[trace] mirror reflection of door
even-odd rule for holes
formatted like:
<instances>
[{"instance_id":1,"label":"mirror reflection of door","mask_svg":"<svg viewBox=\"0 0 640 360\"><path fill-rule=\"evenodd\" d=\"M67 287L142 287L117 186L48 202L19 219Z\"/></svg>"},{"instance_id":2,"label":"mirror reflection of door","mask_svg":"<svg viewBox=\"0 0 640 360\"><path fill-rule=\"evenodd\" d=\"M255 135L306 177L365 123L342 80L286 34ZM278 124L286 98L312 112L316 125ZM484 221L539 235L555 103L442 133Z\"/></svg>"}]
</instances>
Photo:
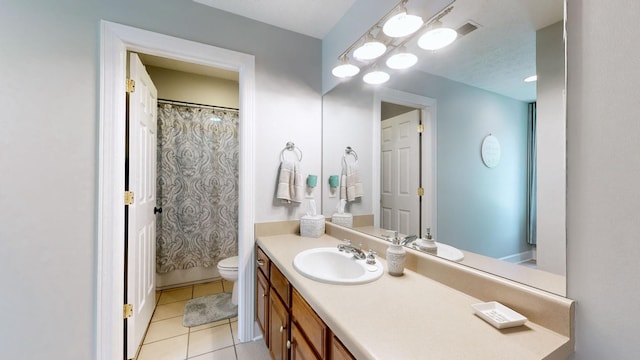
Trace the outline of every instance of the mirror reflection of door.
<instances>
[{"instance_id":1,"label":"mirror reflection of door","mask_svg":"<svg viewBox=\"0 0 640 360\"><path fill-rule=\"evenodd\" d=\"M420 176L421 172L421 137L418 129L421 122L419 109L383 102L381 108L381 169L380 226L385 229L407 235L419 235L420 227L420 198L418 190L421 186Z\"/></svg>"}]
</instances>

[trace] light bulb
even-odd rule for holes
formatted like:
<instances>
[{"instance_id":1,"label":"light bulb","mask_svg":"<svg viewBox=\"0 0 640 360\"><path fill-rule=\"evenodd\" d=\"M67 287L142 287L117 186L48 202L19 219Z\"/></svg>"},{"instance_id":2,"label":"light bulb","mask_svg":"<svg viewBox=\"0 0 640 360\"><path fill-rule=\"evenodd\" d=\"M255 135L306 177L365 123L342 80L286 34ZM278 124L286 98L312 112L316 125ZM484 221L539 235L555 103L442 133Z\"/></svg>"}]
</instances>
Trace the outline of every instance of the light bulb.
<instances>
[{"instance_id":1,"label":"light bulb","mask_svg":"<svg viewBox=\"0 0 640 360\"><path fill-rule=\"evenodd\" d=\"M423 49L428 50L437 50L443 48L448 45L452 43L457 37L457 32L450 28L441 27L437 27L430 30L420 37L418 41L418 46Z\"/></svg>"},{"instance_id":2,"label":"light bulb","mask_svg":"<svg viewBox=\"0 0 640 360\"><path fill-rule=\"evenodd\" d=\"M339 78L346 78L354 76L360 72L360 68L352 64L347 63L343 63L343 64L337 66L333 68L332 73L335 76Z\"/></svg>"},{"instance_id":3,"label":"light bulb","mask_svg":"<svg viewBox=\"0 0 640 360\"><path fill-rule=\"evenodd\" d=\"M382 43L378 41L372 40L365 43L354 51L353 56L357 59L362 61L371 60L375 59L384 54L386 50L386 46Z\"/></svg>"},{"instance_id":4,"label":"light bulb","mask_svg":"<svg viewBox=\"0 0 640 360\"><path fill-rule=\"evenodd\" d=\"M383 27L383 31L387 36L395 38L407 36L415 32L420 29L423 24L423 20L420 16L412 15L407 14L406 9L398 14L392 17L386 21Z\"/></svg>"},{"instance_id":5,"label":"light bulb","mask_svg":"<svg viewBox=\"0 0 640 360\"><path fill-rule=\"evenodd\" d=\"M387 59L386 64L389 68L397 70L400 69L406 69L416 64L418 60L417 56L413 54L406 52L402 52L394 55Z\"/></svg>"},{"instance_id":6,"label":"light bulb","mask_svg":"<svg viewBox=\"0 0 640 360\"><path fill-rule=\"evenodd\" d=\"M368 73L363 76L363 81L368 84L374 85L378 85L384 83L388 81L390 77L390 75L383 71L375 70Z\"/></svg>"}]
</instances>

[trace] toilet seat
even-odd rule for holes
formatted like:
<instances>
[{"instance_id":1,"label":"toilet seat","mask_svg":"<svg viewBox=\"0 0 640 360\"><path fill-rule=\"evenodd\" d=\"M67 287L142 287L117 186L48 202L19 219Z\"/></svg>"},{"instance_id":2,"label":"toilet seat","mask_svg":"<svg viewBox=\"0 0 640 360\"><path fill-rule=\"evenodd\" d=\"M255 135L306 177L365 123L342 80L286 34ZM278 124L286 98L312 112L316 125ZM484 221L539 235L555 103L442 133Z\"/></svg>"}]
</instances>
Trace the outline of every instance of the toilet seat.
<instances>
[{"instance_id":1,"label":"toilet seat","mask_svg":"<svg viewBox=\"0 0 640 360\"><path fill-rule=\"evenodd\" d=\"M217 266L219 269L232 270L237 270L238 268L238 256L234 256L232 257L231 257L220 260Z\"/></svg>"}]
</instances>

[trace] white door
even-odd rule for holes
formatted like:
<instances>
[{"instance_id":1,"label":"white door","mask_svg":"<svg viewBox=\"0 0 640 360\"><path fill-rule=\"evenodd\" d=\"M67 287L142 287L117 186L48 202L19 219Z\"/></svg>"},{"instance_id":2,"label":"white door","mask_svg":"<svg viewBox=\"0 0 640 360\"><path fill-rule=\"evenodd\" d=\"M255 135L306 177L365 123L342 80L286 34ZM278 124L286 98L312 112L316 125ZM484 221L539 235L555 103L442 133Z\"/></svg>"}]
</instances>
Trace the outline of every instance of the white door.
<instances>
[{"instance_id":1,"label":"white door","mask_svg":"<svg viewBox=\"0 0 640 360\"><path fill-rule=\"evenodd\" d=\"M396 231L406 235L419 235L419 202L418 189L420 185L420 151L419 146L420 138L417 130L420 122L420 110L414 110L382 121L381 138L381 228Z\"/></svg>"},{"instance_id":2,"label":"white door","mask_svg":"<svg viewBox=\"0 0 640 360\"><path fill-rule=\"evenodd\" d=\"M129 66L130 78L135 81L135 89L129 96L129 171L128 175L129 190L134 192L134 203L128 206L128 212L127 303L133 304L133 316L127 319L127 358L133 358L149 323L155 306L155 256L156 224L154 210L156 203L156 179L157 103L157 91L138 56L131 53Z\"/></svg>"}]
</instances>

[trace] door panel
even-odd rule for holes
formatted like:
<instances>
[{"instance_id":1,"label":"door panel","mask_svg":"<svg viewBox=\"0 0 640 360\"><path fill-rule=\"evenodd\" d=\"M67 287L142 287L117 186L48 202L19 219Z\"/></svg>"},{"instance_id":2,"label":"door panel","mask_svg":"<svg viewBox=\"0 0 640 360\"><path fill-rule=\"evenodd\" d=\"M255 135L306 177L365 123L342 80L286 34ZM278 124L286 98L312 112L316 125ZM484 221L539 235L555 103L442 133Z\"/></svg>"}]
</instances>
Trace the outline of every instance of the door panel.
<instances>
[{"instance_id":1,"label":"door panel","mask_svg":"<svg viewBox=\"0 0 640 360\"><path fill-rule=\"evenodd\" d=\"M396 230L403 234L419 234L419 198L417 191L420 185L419 181L420 167L420 155L419 144L420 138L417 128L420 121L419 109L382 121L381 136L381 227L390 230Z\"/></svg>"},{"instance_id":2,"label":"door panel","mask_svg":"<svg viewBox=\"0 0 640 360\"><path fill-rule=\"evenodd\" d=\"M129 180L129 190L134 192L134 203L127 208L128 219L127 302L133 305L133 316L127 319L127 358L133 358L146 330L155 306L155 254L156 224L153 210L156 204L156 187L157 91L143 65L136 54L130 54L130 78L135 81L135 91L129 95Z\"/></svg>"}]
</instances>

